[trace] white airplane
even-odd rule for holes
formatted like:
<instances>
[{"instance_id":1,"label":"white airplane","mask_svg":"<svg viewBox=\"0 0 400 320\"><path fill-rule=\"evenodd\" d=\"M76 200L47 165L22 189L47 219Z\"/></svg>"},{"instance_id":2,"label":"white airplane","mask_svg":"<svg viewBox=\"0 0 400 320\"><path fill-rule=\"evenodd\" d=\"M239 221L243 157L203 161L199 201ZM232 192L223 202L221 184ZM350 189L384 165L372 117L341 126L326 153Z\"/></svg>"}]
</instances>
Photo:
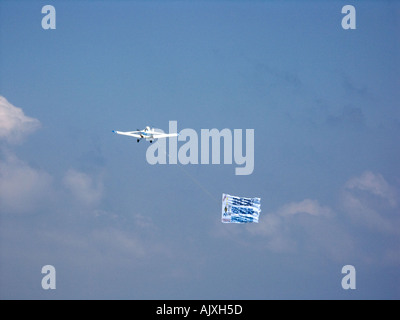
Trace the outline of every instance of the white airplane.
<instances>
[{"instance_id":1,"label":"white airplane","mask_svg":"<svg viewBox=\"0 0 400 320\"><path fill-rule=\"evenodd\" d=\"M154 131L154 127L152 130L149 126L146 126L145 129L141 130L134 131L128 132L124 132L113 130L112 132L122 135L125 135L137 138L137 142L138 142L142 139L149 140L152 144L153 140L163 138L174 137L179 135L179 133L174 133L168 134L161 132Z\"/></svg>"}]
</instances>

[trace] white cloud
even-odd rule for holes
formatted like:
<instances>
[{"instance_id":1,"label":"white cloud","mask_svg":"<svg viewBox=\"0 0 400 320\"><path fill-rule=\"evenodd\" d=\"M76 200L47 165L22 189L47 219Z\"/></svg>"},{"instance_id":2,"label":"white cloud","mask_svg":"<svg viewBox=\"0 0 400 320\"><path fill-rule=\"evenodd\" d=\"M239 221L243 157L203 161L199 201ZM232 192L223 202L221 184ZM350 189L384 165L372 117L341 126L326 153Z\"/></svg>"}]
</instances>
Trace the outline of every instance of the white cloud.
<instances>
[{"instance_id":1,"label":"white cloud","mask_svg":"<svg viewBox=\"0 0 400 320\"><path fill-rule=\"evenodd\" d=\"M368 192L381 197L389 201L391 206L396 206L397 202L394 189L392 188L380 174L375 174L369 171L365 171L360 177L355 177L346 182L345 188L350 190L354 190L358 189L359 190Z\"/></svg>"},{"instance_id":2,"label":"white cloud","mask_svg":"<svg viewBox=\"0 0 400 320\"><path fill-rule=\"evenodd\" d=\"M308 214L314 216L328 216L332 214L331 209L325 206L321 206L317 200L306 199L300 202L294 202L287 204L280 208L278 213L283 216L287 216L302 213Z\"/></svg>"},{"instance_id":3,"label":"white cloud","mask_svg":"<svg viewBox=\"0 0 400 320\"><path fill-rule=\"evenodd\" d=\"M350 178L343 186L339 204L340 209L321 205L317 200L307 199L297 202L289 202L271 212L262 214L258 224L246 226L246 230L252 235L262 237L263 246L274 252L297 252L301 251L312 252L326 256L335 261L343 261L350 258L366 262L397 264L399 260L396 256L400 250L397 245L400 232L400 223L398 190L387 182L381 174L368 171L357 177ZM386 246L376 250L376 241L385 242ZM352 219L346 221L346 215ZM369 237L368 232L373 232ZM365 235L364 239L359 237ZM396 242L396 246L391 245Z\"/></svg>"},{"instance_id":4,"label":"white cloud","mask_svg":"<svg viewBox=\"0 0 400 320\"><path fill-rule=\"evenodd\" d=\"M8 154L5 160L0 162L0 213L27 213L35 211L44 202L50 202L52 191L52 179L50 175L44 171L35 169L17 158L14 155Z\"/></svg>"},{"instance_id":5,"label":"white cloud","mask_svg":"<svg viewBox=\"0 0 400 320\"><path fill-rule=\"evenodd\" d=\"M94 206L98 205L102 197L103 191L103 184L99 178L95 180L92 177L85 173L71 169L66 172L63 181L64 185L69 189L72 194L81 204L89 206Z\"/></svg>"},{"instance_id":6,"label":"white cloud","mask_svg":"<svg viewBox=\"0 0 400 320\"><path fill-rule=\"evenodd\" d=\"M0 139L3 139L10 143L20 142L22 138L36 130L40 125L40 123L37 119L31 118L25 115L22 109L16 107L9 103L5 97L0 96Z\"/></svg>"},{"instance_id":7,"label":"white cloud","mask_svg":"<svg viewBox=\"0 0 400 320\"><path fill-rule=\"evenodd\" d=\"M93 240L97 245L101 245L102 249L107 248L111 252L118 252L119 254L123 254L129 257L144 257L146 254L146 248L140 240L136 237L128 233L118 229L112 228L105 229L98 229L94 230L91 236Z\"/></svg>"},{"instance_id":8,"label":"white cloud","mask_svg":"<svg viewBox=\"0 0 400 320\"><path fill-rule=\"evenodd\" d=\"M140 229L151 230L155 230L156 228L156 227L151 218L148 216L140 214L134 214L133 217L136 226L137 225Z\"/></svg>"},{"instance_id":9,"label":"white cloud","mask_svg":"<svg viewBox=\"0 0 400 320\"><path fill-rule=\"evenodd\" d=\"M258 224L252 225L248 225L247 229L251 234L265 237L267 238L266 247L270 250L276 252L289 252L294 250L296 246L295 242L291 238L288 232L287 225L282 217L275 213L271 213L267 214L264 214L262 218Z\"/></svg>"},{"instance_id":10,"label":"white cloud","mask_svg":"<svg viewBox=\"0 0 400 320\"><path fill-rule=\"evenodd\" d=\"M313 228L322 229L326 229L326 221L333 216L333 211L328 207L320 205L317 200L305 199L303 201L297 202L293 202L283 205L274 212L263 214L259 223L253 226L248 226L247 229L251 234L265 237L267 249L277 252L288 252L297 250L301 239L303 246L305 242L316 243L314 238L318 232L314 232ZM297 227L301 227L300 234Z\"/></svg>"},{"instance_id":11,"label":"white cloud","mask_svg":"<svg viewBox=\"0 0 400 320\"><path fill-rule=\"evenodd\" d=\"M364 256L371 262L381 264L398 265L400 261L399 254L400 216L400 212L398 204L398 191L393 185L389 184L381 174L367 171L357 177L353 177L346 182L342 191L341 203L343 210L351 220L355 230L362 230L363 233L369 232L369 236L363 239L363 248L360 244L358 251L364 251ZM377 248L377 243L383 244Z\"/></svg>"},{"instance_id":12,"label":"white cloud","mask_svg":"<svg viewBox=\"0 0 400 320\"><path fill-rule=\"evenodd\" d=\"M348 180L345 184L342 196L342 204L346 212L355 222L365 226L372 230L391 233L395 234L400 232L400 217L398 214L398 208L395 188L389 185L382 175L368 171L363 173L360 177L355 177Z\"/></svg>"}]
</instances>

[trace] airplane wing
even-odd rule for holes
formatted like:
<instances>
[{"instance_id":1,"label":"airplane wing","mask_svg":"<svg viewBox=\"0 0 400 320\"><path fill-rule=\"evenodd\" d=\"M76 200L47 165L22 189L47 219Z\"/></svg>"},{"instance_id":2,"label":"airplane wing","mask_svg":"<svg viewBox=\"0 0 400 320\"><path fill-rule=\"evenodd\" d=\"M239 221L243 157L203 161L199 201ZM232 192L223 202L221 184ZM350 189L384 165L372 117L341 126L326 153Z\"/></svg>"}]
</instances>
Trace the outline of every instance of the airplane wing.
<instances>
[{"instance_id":1,"label":"airplane wing","mask_svg":"<svg viewBox=\"0 0 400 320\"><path fill-rule=\"evenodd\" d=\"M178 133L174 133L170 134L161 133L153 132L152 134L154 138L158 139L161 138L174 137L179 135Z\"/></svg>"},{"instance_id":2,"label":"airplane wing","mask_svg":"<svg viewBox=\"0 0 400 320\"><path fill-rule=\"evenodd\" d=\"M141 138L143 137L139 134L135 134L139 131L126 132L122 132L113 130L112 132L122 135L132 136L133 137L137 138Z\"/></svg>"}]
</instances>

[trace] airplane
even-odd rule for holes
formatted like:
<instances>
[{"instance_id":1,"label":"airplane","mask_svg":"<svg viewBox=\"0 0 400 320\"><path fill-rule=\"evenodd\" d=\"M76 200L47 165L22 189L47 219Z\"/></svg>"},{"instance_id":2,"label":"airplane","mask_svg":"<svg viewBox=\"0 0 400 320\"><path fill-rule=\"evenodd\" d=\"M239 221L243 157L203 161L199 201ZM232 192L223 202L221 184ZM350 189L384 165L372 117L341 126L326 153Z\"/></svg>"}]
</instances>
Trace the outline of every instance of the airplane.
<instances>
[{"instance_id":1,"label":"airplane","mask_svg":"<svg viewBox=\"0 0 400 320\"><path fill-rule=\"evenodd\" d=\"M146 125L145 129L141 130L137 129L137 131L125 132L118 131L114 130L112 132L117 134L131 136L137 138L137 142L138 142L142 139L149 140L151 144L155 139L165 138L178 136L180 134L178 133L174 133L168 134L161 132L154 131L154 127L153 129Z\"/></svg>"}]
</instances>

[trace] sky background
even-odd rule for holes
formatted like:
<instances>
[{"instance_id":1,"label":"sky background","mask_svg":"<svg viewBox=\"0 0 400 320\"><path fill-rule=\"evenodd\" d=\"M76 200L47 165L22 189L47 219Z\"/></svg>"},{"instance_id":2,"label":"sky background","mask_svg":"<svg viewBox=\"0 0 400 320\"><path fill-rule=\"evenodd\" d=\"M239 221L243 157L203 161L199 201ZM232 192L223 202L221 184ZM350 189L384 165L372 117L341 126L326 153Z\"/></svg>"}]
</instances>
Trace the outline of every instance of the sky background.
<instances>
[{"instance_id":1,"label":"sky background","mask_svg":"<svg viewBox=\"0 0 400 320\"><path fill-rule=\"evenodd\" d=\"M1 1L0 10L0 299L400 299L400 80L400 3L395 1L31 1ZM147 142L113 134L112 130L129 131L149 125L167 131L171 120L177 120L178 129L191 128L200 133L200 129L255 129L255 166L252 175L235 176L236 164L204 165L150 165L146 160ZM259 224L221 224L221 193L262 198ZM56 8L56 30L43 30L41 8L49 3ZM348 4L356 7L356 30L344 30L341 25L343 6ZM56 268L56 290L43 290L41 268L49 264ZM342 290L342 268L352 264L356 270L356 290Z\"/></svg>"}]
</instances>

